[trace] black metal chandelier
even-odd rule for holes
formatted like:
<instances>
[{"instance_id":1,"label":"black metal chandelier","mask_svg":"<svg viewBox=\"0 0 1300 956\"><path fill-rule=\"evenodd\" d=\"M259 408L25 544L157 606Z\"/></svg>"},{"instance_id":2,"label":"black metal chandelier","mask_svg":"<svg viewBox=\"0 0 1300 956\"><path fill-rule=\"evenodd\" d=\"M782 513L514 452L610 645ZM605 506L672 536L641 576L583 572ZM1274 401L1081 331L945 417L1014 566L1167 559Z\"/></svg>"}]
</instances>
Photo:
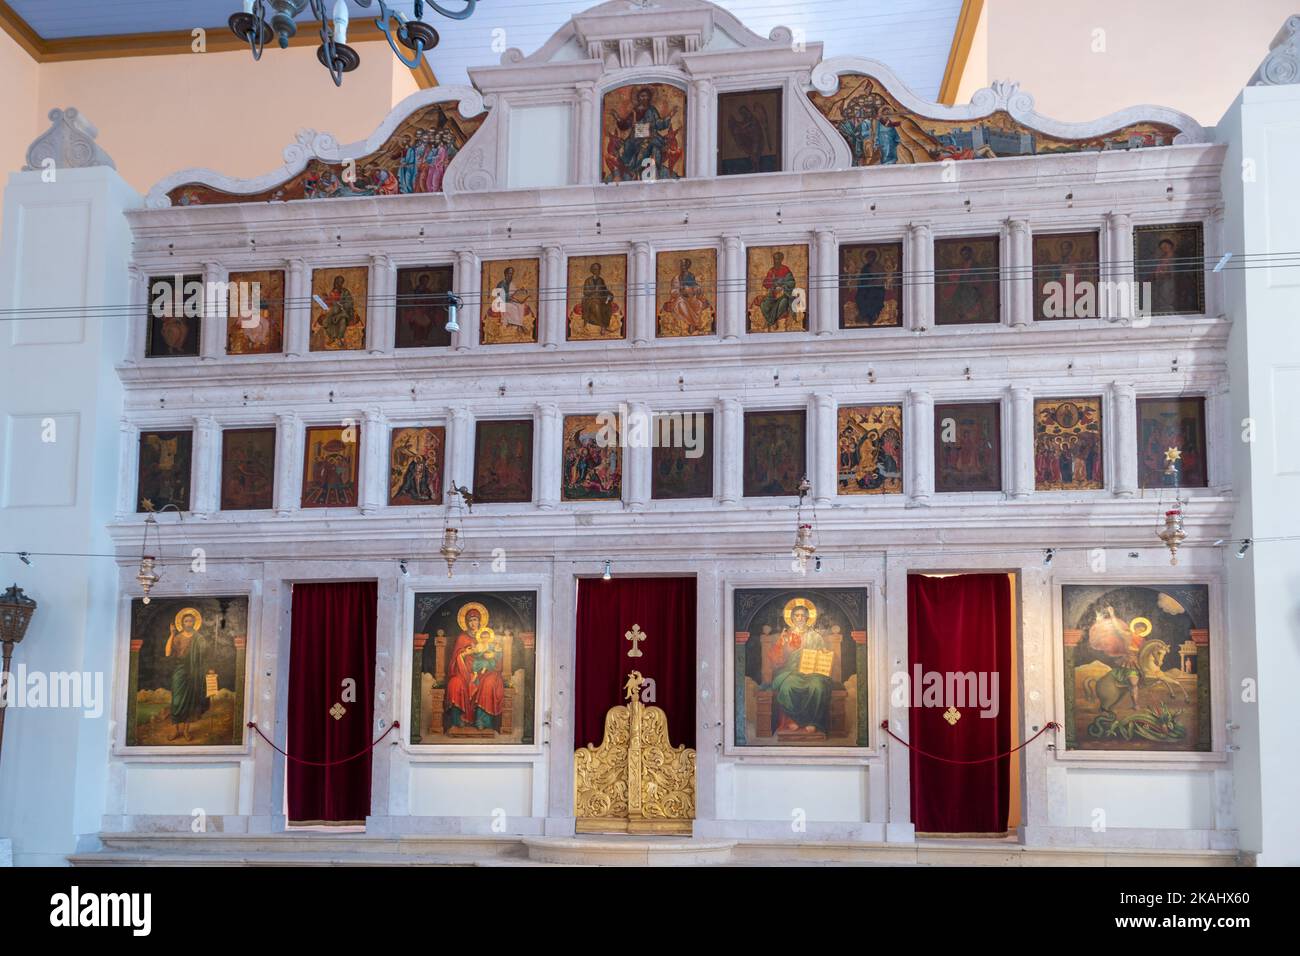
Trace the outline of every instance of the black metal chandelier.
<instances>
[{"instance_id":1,"label":"black metal chandelier","mask_svg":"<svg viewBox=\"0 0 1300 956\"><path fill-rule=\"evenodd\" d=\"M297 31L296 17L309 7L313 19L319 22L321 43L317 52L318 59L329 71L336 86L340 86L344 74L356 69L360 62L359 54L346 43L349 14L346 0L335 0L330 17L325 16L326 0L243 0L243 10L229 17L230 30L238 37L248 43L254 59L260 60L265 44L274 37L281 48L286 48ZM415 0L413 21L397 10L390 10L385 0L378 0L380 16L375 20L398 60L411 69L419 67L423 54L439 43L437 30L422 20L425 3L443 16L458 20L467 19L475 10L478 0L462 0L466 6L460 11L447 10L435 0ZM369 8L374 0L356 0L361 6Z\"/></svg>"}]
</instances>

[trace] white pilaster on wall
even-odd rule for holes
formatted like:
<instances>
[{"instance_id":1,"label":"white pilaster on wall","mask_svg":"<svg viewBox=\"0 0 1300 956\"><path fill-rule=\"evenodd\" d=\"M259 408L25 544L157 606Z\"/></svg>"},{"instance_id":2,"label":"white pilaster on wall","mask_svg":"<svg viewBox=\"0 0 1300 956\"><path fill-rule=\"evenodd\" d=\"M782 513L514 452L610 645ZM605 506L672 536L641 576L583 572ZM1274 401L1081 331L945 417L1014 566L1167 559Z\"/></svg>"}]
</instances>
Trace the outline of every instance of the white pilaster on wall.
<instances>
[{"instance_id":1,"label":"white pilaster on wall","mask_svg":"<svg viewBox=\"0 0 1300 956\"><path fill-rule=\"evenodd\" d=\"M625 434L633 436L624 451L625 499L630 510L644 510L649 504L652 467L652 449L650 441L652 422L649 405L643 401L631 401L628 406L628 421L624 424Z\"/></svg>"},{"instance_id":2,"label":"white pilaster on wall","mask_svg":"<svg viewBox=\"0 0 1300 956\"><path fill-rule=\"evenodd\" d=\"M720 285L725 291L719 295L723 305L720 330L723 340L734 341L739 339L744 329L745 292L746 276L743 245L739 237L734 235L723 236L724 250L722 276Z\"/></svg>"},{"instance_id":3,"label":"white pilaster on wall","mask_svg":"<svg viewBox=\"0 0 1300 956\"><path fill-rule=\"evenodd\" d=\"M1128 213L1111 211L1105 215L1102 233L1102 249L1101 278L1112 284L1102 287L1124 291L1100 297L1099 308L1104 318L1115 320L1133 315L1134 300L1132 294L1135 272L1132 218Z\"/></svg>"},{"instance_id":4,"label":"white pilaster on wall","mask_svg":"<svg viewBox=\"0 0 1300 956\"><path fill-rule=\"evenodd\" d=\"M386 502L387 481L386 477L388 432L386 418L378 408L369 408L364 411L361 430L362 456L362 484L359 497L362 514L373 514Z\"/></svg>"},{"instance_id":5,"label":"white pilaster on wall","mask_svg":"<svg viewBox=\"0 0 1300 956\"><path fill-rule=\"evenodd\" d=\"M646 242L635 242L633 246L632 259L634 280L630 283L629 298L629 309L632 318L630 332L631 341L634 346L642 346L653 340L653 313L655 278L650 245Z\"/></svg>"},{"instance_id":6,"label":"white pilaster on wall","mask_svg":"<svg viewBox=\"0 0 1300 956\"><path fill-rule=\"evenodd\" d=\"M129 316L126 326L126 340L124 361L128 364L137 364L145 355L145 345L149 315L148 275L133 264L128 269L128 292Z\"/></svg>"},{"instance_id":7,"label":"white pilaster on wall","mask_svg":"<svg viewBox=\"0 0 1300 956\"><path fill-rule=\"evenodd\" d=\"M736 504L740 499L742 487L743 449L743 409L739 400L731 396L718 400L718 437L714 444L720 451L719 473L720 477L719 499L721 504Z\"/></svg>"},{"instance_id":8,"label":"white pilaster on wall","mask_svg":"<svg viewBox=\"0 0 1300 956\"><path fill-rule=\"evenodd\" d=\"M904 247L902 298L907 328L916 331L925 331L934 325L933 233L929 223L911 223L906 228Z\"/></svg>"},{"instance_id":9,"label":"white pilaster on wall","mask_svg":"<svg viewBox=\"0 0 1300 956\"><path fill-rule=\"evenodd\" d=\"M536 495L539 509L552 510L558 506L560 498L561 449L562 417L557 404L546 402L537 405L537 417L538 446L535 455L537 462L537 488Z\"/></svg>"},{"instance_id":10,"label":"white pilaster on wall","mask_svg":"<svg viewBox=\"0 0 1300 956\"><path fill-rule=\"evenodd\" d=\"M813 472L810 476L814 500L817 505L830 505L836 496L838 449L836 434L837 417L835 400L829 393L817 393L812 396L810 408L814 439L812 443L813 463Z\"/></svg>"},{"instance_id":11,"label":"white pilaster on wall","mask_svg":"<svg viewBox=\"0 0 1300 956\"><path fill-rule=\"evenodd\" d=\"M215 360L225 355L225 343L227 330L229 270L220 262L208 262L204 264L203 275L205 285L203 297L203 314L200 325L200 360L205 361Z\"/></svg>"},{"instance_id":12,"label":"white pilaster on wall","mask_svg":"<svg viewBox=\"0 0 1300 956\"><path fill-rule=\"evenodd\" d=\"M456 255L453 284L456 292L461 298L462 306L458 311L459 332L453 333L452 340L453 348L458 352L468 351L476 347L479 341L479 323L483 308L481 289L480 260L473 251L459 251Z\"/></svg>"},{"instance_id":13,"label":"white pilaster on wall","mask_svg":"<svg viewBox=\"0 0 1300 956\"><path fill-rule=\"evenodd\" d=\"M1210 390L1206 398L1206 447L1207 485L1217 496L1231 493L1232 484L1231 451L1234 442L1240 442L1244 440L1238 425L1231 420L1231 401L1229 385L1223 383Z\"/></svg>"},{"instance_id":14,"label":"white pilaster on wall","mask_svg":"<svg viewBox=\"0 0 1300 956\"><path fill-rule=\"evenodd\" d=\"M835 234L829 229L817 229L814 234L816 269L813 286L808 298L812 306L812 330L819 336L832 334L837 327L838 273L838 264L836 260Z\"/></svg>"},{"instance_id":15,"label":"white pilaster on wall","mask_svg":"<svg viewBox=\"0 0 1300 956\"><path fill-rule=\"evenodd\" d=\"M474 423L467 407L459 404L448 409L449 419L448 439L449 443L448 470L450 477L450 482L473 490L474 462Z\"/></svg>"},{"instance_id":16,"label":"white pilaster on wall","mask_svg":"<svg viewBox=\"0 0 1300 956\"><path fill-rule=\"evenodd\" d=\"M1034 439L1033 394L1030 388L1020 386L1009 387L1011 430L1011 471L1009 485L1010 497L1014 499L1028 498L1034 490L1035 483L1034 462Z\"/></svg>"},{"instance_id":17,"label":"white pilaster on wall","mask_svg":"<svg viewBox=\"0 0 1300 956\"><path fill-rule=\"evenodd\" d=\"M284 311L285 333L285 353L287 357L298 357L308 353L310 340L311 298L310 273L306 261L298 257L288 259L286 267L286 299Z\"/></svg>"},{"instance_id":18,"label":"white pilaster on wall","mask_svg":"<svg viewBox=\"0 0 1300 956\"><path fill-rule=\"evenodd\" d=\"M904 411L906 418L905 430L906 452L907 470L904 477L904 487L909 506L927 504L934 491L934 402L933 397L928 391L912 389L908 391Z\"/></svg>"},{"instance_id":19,"label":"white pilaster on wall","mask_svg":"<svg viewBox=\"0 0 1300 956\"><path fill-rule=\"evenodd\" d=\"M1136 394L1134 386L1128 383L1114 382L1111 387L1114 416L1111 429L1114 439L1113 445L1114 455L1113 492L1116 497L1132 497L1137 491L1138 464L1137 459L1137 425Z\"/></svg>"},{"instance_id":20,"label":"white pilaster on wall","mask_svg":"<svg viewBox=\"0 0 1300 956\"><path fill-rule=\"evenodd\" d=\"M395 343L396 299L396 268L392 257L382 253L372 253L369 258L368 295L366 346L370 355L391 354Z\"/></svg>"},{"instance_id":21,"label":"white pilaster on wall","mask_svg":"<svg viewBox=\"0 0 1300 956\"><path fill-rule=\"evenodd\" d=\"M692 92L694 109L692 113L692 127L688 132L688 143L693 143L693 148L688 150L691 167L690 175L697 178L707 177L713 175L715 160L714 151L711 147L713 82L706 78L692 80Z\"/></svg>"},{"instance_id":22,"label":"white pilaster on wall","mask_svg":"<svg viewBox=\"0 0 1300 956\"><path fill-rule=\"evenodd\" d=\"M595 184L599 178L597 164L598 123L594 85L590 82L578 84L577 163L577 183L582 184Z\"/></svg>"},{"instance_id":23,"label":"white pilaster on wall","mask_svg":"<svg viewBox=\"0 0 1300 956\"><path fill-rule=\"evenodd\" d=\"M565 287L564 268L565 260L563 247L553 244L544 247L542 252L539 300L539 341L544 349L556 349L564 339L565 328Z\"/></svg>"},{"instance_id":24,"label":"white pilaster on wall","mask_svg":"<svg viewBox=\"0 0 1300 956\"><path fill-rule=\"evenodd\" d=\"M118 475L117 496L115 517L121 519L136 512L138 503L136 498L139 436L139 428L125 418L119 421Z\"/></svg>"},{"instance_id":25,"label":"white pilaster on wall","mask_svg":"<svg viewBox=\"0 0 1300 956\"><path fill-rule=\"evenodd\" d=\"M205 518L219 509L220 483L220 446L222 435L215 419L210 416L199 416L194 419L192 458L193 462L190 511L195 518Z\"/></svg>"},{"instance_id":26,"label":"white pilaster on wall","mask_svg":"<svg viewBox=\"0 0 1300 956\"><path fill-rule=\"evenodd\" d=\"M288 517L300 508L300 493L303 462L303 431L300 420L294 412L276 414L276 445L273 505L278 517Z\"/></svg>"},{"instance_id":27,"label":"white pilaster on wall","mask_svg":"<svg viewBox=\"0 0 1300 956\"><path fill-rule=\"evenodd\" d=\"M1033 311L1035 282L1033 272L1032 236L1028 220L1022 217L1008 219L1003 223L1001 235L1002 256L1003 314L1005 323L1017 328L1026 328L1034 318Z\"/></svg>"}]
</instances>

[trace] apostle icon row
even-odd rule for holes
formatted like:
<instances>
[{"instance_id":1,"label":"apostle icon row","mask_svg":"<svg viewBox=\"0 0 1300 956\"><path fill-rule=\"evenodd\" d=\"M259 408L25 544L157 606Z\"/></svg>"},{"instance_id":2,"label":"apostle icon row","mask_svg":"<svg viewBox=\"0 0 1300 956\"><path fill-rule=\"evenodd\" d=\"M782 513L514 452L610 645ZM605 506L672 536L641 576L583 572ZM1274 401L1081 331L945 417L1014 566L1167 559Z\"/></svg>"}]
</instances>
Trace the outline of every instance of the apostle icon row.
<instances>
[{"instance_id":1,"label":"apostle icon row","mask_svg":"<svg viewBox=\"0 0 1300 956\"><path fill-rule=\"evenodd\" d=\"M936 325L992 324L1001 322L1000 241L998 236L936 239L934 246L934 274L914 277L904 273L902 242L848 244L839 246L838 321L842 329L902 327L904 323L905 284L934 282ZM526 258L483 261L479 302L465 302L480 313L480 345L537 343L541 301L553 295L564 297L568 341L625 340L629 309L638 292L629 281L627 254L570 256L565 290L542 288L540 259ZM1202 314L1205 309L1202 226L1195 224L1136 227L1134 247L1138 288L1147 290L1139 303L1147 314ZM717 335L720 294L729 284L719 281L716 248L658 252L654 288L655 335L660 338ZM744 292L748 334L807 332L810 295L809 249L806 243L748 248ZM1085 318L1099 315L1099 233L1083 232L1034 236L1033 271L1037 295L1035 316L1040 319ZM315 269L313 273L309 346L315 352L359 350L366 348L368 314L376 301L368 292L369 269L359 266ZM284 351L285 277L281 269L230 273L226 354L274 354ZM453 290L453 268L447 264L397 269L395 348L449 347L447 302ZM151 277L146 357L198 356L203 308L202 275Z\"/></svg>"},{"instance_id":2,"label":"apostle icon row","mask_svg":"<svg viewBox=\"0 0 1300 956\"><path fill-rule=\"evenodd\" d=\"M621 500L626 447L642 440L651 447L652 499L713 498L715 489L713 415L707 412L678 412L654 416L646 433L636 440L616 414L564 416L560 490L562 501ZM1036 399L1034 409L1035 488L1044 492L1105 489L1101 398ZM1204 398L1140 398L1137 403L1138 478L1141 488L1206 486ZM837 493L843 495L893 494L904 492L903 407L894 405L841 406L837 411ZM1000 402L935 405L935 489L938 493L1002 490L1001 418ZM745 412L743 422L743 493L747 498L794 495L806 471L808 430L805 409ZM525 503L533 501L534 421L523 419L476 422L472 492L477 503ZM303 508L352 507L359 505L361 425L307 426L300 501ZM446 429L443 425L392 427L387 450L387 503L392 506L441 504L446 486ZM224 429L221 442L220 509L231 511L273 508L276 470L276 428ZM142 511L173 505L181 511L191 510L192 431L145 431L140 434L137 506Z\"/></svg>"}]
</instances>

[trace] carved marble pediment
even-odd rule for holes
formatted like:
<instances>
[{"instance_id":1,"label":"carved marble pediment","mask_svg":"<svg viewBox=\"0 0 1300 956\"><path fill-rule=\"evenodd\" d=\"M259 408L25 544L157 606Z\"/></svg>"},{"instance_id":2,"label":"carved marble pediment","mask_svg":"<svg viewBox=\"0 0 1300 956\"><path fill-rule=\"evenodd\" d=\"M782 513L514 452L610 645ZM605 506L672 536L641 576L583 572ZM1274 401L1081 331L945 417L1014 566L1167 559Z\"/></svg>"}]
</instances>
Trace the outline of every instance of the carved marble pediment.
<instances>
[{"instance_id":1,"label":"carved marble pediment","mask_svg":"<svg viewBox=\"0 0 1300 956\"><path fill-rule=\"evenodd\" d=\"M1249 86L1270 85L1288 85L1300 83L1300 13L1287 18L1282 27L1271 43L1269 52L1249 82Z\"/></svg>"},{"instance_id":2,"label":"carved marble pediment","mask_svg":"<svg viewBox=\"0 0 1300 956\"><path fill-rule=\"evenodd\" d=\"M113 160L95 141L98 134L97 128L83 117L76 108L71 107L64 109L53 108L48 115L53 124L48 130L31 143L27 151L24 171L42 170L48 167L49 161L53 161L55 168L81 168L99 166L116 168Z\"/></svg>"}]
</instances>

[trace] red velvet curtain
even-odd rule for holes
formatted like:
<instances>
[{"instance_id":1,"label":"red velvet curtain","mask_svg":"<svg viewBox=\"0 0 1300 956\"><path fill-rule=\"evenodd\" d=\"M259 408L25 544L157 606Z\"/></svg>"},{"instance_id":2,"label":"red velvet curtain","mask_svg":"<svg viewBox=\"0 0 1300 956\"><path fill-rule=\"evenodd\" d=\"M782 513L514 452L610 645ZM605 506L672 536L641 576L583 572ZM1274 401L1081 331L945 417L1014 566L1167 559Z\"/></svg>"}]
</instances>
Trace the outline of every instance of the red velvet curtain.
<instances>
[{"instance_id":1,"label":"red velvet curtain","mask_svg":"<svg viewBox=\"0 0 1300 956\"><path fill-rule=\"evenodd\" d=\"M655 705L666 711L671 745L695 746L695 669L696 579L690 578L643 578L579 579L576 630L575 703L575 748L591 744L599 746L603 738L605 713L612 707L624 702L624 685L630 671L635 670L655 681ZM636 624L648 638L638 644L643 656L630 659L627 655L633 645L624 636Z\"/></svg>"},{"instance_id":2,"label":"red velvet curtain","mask_svg":"<svg viewBox=\"0 0 1300 956\"><path fill-rule=\"evenodd\" d=\"M293 586L289 683L287 753L311 761L331 761L354 755L368 747L373 739L374 664L376 651L377 585L374 581L297 584ZM329 767L318 767L287 760L288 816L290 823L344 824L364 822L370 811L371 756L368 751L355 759ZM343 700L345 679L355 680L355 700Z\"/></svg>"},{"instance_id":3,"label":"red velvet curtain","mask_svg":"<svg viewBox=\"0 0 1300 956\"><path fill-rule=\"evenodd\" d=\"M911 776L912 819L918 833L1005 833L1008 815L1010 757L973 765L954 765L920 755L917 750L952 759L972 760L1008 751L1011 737L1011 584L1007 574L964 574L941 578L912 575L908 577L909 679L914 704L918 703L916 669L946 676L950 673L987 673L987 689L992 690L991 675L997 673L997 717L981 717L977 701L957 709L961 717L953 726L943 717L947 706L910 706Z\"/></svg>"}]
</instances>

